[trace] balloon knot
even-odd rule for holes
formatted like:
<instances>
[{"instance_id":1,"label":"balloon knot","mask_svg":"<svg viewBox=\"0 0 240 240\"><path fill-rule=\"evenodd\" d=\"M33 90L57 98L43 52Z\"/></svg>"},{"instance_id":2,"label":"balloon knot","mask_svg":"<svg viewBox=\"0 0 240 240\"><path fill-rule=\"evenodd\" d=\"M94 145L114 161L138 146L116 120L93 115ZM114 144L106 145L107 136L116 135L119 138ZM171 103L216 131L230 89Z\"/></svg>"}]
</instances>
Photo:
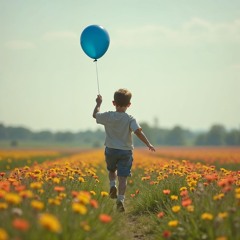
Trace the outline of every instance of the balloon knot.
<instances>
[{"instance_id":1,"label":"balloon knot","mask_svg":"<svg viewBox=\"0 0 240 240\"><path fill-rule=\"evenodd\" d=\"M97 62L97 59L96 59L92 62Z\"/></svg>"}]
</instances>

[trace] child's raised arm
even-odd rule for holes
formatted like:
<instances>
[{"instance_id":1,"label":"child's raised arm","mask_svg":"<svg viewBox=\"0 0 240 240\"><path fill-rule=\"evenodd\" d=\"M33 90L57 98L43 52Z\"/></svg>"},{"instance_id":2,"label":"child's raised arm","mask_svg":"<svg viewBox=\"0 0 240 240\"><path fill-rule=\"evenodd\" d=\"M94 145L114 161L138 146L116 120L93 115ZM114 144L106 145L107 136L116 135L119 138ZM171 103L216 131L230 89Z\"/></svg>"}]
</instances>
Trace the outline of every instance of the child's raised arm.
<instances>
[{"instance_id":1,"label":"child's raised arm","mask_svg":"<svg viewBox=\"0 0 240 240\"><path fill-rule=\"evenodd\" d=\"M155 151L155 148L154 147L149 141L145 135L140 128L138 129L134 132L139 139L145 144L146 144L146 146L150 149L148 150Z\"/></svg>"},{"instance_id":2,"label":"child's raised arm","mask_svg":"<svg viewBox=\"0 0 240 240\"><path fill-rule=\"evenodd\" d=\"M100 95L98 95L96 99L96 103L97 103L94 109L93 114L93 118L96 118L96 112L97 114L100 110L100 107L102 103L102 96Z\"/></svg>"}]
</instances>

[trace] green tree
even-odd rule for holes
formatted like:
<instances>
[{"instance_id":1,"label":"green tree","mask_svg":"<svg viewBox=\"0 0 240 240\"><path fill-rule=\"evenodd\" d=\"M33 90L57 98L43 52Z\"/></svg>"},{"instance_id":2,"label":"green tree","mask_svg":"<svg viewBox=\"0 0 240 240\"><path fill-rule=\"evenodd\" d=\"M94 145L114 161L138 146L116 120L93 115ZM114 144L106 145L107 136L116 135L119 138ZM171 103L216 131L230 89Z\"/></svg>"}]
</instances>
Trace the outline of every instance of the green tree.
<instances>
[{"instance_id":1,"label":"green tree","mask_svg":"<svg viewBox=\"0 0 240 240\"><path fill-rule=\"evenodd\" d=\"M202 133L200 134L196 137L195 144L195 145L202 146L206 145L207 143L206 139L207 139L206 133Z\"/></svg>"},{"instance_id":2,"label":"green tree","mask_svg":"<svg viewBox=\"0 0 240 240\"><path fill-rule=\"evenodd\" d=\"M172 145L175 146L179 145L181 146L186 144L185 134L183 129L179 126L175 126L172 130L169 131L166 137L166 141L164 142L168 145Z\"/></svg>"},{"instance_id":3,"label":"green tree","mask_svg":"<svg viewBox=\"0 0 240 240\"><path fill-rule=\"evenodd\" d=\"M227 145L235 146L240 145L240 131L239 131L235 129L231 130L230 132L226 133L226 141Z\"/></svg>"},{"instance_id":4,"label":"green tree","mask_svg":"<svg viewBox=\"0 0 240 240\"><path fill-rule=\"evenodd\" d=\"M206 141L207 145L214 145L218 146L225 145L226 142L225 141L226 130L225 130L224 126L217 124L216 124L212 126L208 132L206 137Z\"/></svg>"}]
</instances>

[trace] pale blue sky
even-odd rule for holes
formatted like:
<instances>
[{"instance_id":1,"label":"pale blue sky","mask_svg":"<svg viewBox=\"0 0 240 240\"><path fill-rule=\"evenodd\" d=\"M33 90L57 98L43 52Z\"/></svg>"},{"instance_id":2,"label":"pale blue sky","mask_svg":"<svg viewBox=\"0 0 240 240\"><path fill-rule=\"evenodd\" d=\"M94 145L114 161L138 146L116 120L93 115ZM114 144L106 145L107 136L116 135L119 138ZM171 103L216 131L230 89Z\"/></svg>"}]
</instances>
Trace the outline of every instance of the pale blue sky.
<instances>
[{"instance_id":1,"label":"pale blue sky","mask_svg":"<svg viewBox=\"0 0 240 240\"><path fill-rule=\"evenodd\" d=\"M35 130L69 130L74 131L98 128L92 116L97 90L95 66L91 59L84 54L79 43L79 37L84 28L92 24L102 25L110 34L110 46L107 52L98 62L100 92L103 97L102 111L114 110L111 103L114 91L123 87L133 92L132 105L127 111L140 122L145 121L152 125L157 117L161 127L172 127L177 124L193 130L208 129L213 123L221 123L230 129L240 126L240 0L204 0L123 0L119 1L111 0L98 1L94 0L62 1L40 0L10 1L0 0L0 123L17 126L25 126Z\"/></svg>"}]
</instances>

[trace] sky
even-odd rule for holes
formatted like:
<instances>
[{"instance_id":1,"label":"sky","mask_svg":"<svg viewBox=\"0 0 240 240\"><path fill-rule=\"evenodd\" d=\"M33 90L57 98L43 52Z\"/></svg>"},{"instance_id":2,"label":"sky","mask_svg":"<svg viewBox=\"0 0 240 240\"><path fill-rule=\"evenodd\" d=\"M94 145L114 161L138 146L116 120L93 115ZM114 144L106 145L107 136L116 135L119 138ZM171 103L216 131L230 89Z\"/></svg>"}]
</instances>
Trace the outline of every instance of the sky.
<instances>
[{"instance_id":1,"label":"sky","mask_svg":"<svg viewBox=\"0 0 240 240\"><path fill-rule=\"evenodd\" d=\"M126 111L136 118L138 122L145 122L152 126L168 128L178 125L191 130L207 130L214 124L222 124L228 129L240 127L240 0L220 0L216 1L202 0L106 0L102 1L92 0L72 0L10 1L0 0L0 123L9 126L23 126L35 131L47 130L56 131L73 131L94 130L99 128L92 116L96 97L98 93L95 63L81 49L79 38L83 30L89 25L96 24L104 27L110 35L110 45L106 53L97 61L100 93L104 99L100 111L115 111L112 102L114 92L120 88L128 88L132 93L131 107Z\"/></svg>"}]
</instances>

